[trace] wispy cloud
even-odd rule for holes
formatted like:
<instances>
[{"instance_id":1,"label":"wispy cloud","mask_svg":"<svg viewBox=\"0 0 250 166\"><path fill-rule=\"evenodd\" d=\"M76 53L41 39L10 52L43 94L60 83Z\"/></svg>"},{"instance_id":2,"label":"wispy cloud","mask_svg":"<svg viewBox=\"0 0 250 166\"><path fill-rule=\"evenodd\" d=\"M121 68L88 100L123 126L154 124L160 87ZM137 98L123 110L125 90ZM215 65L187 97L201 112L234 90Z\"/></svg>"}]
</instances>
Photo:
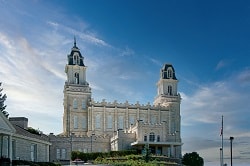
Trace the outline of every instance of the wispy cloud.
<instances>
[{"instance_id":1,"label":"wispy cloud","mask_svg":"<svg viewBox=\"0 0 250 166\"><path fill-rule=\"evenodd\" d=\"M127 45L127 47L124 48L126 49L121 50L120 56L131 56L135 54L134 50L130 49Z\"/></svg>"},{"instance_id":2,"label":"wispy cloud","mask_svg":"<svg viewBox=\"0 0 250 166\"><path fill-rule=\"evenodd\" d=\"M241 85L246 86L250 86L250 70L248 67L247 69L238 74L238 79Z\"/></svg>"},{"instance_id":3,"label":"wispy cloud","mask_svg":"<svg viewBox=\"0 0 250 166\"><path fill-rule=\"evenodd\" d=\"M52 85L60 85L60 83L55 84L55 81L65 79L60 69L56 68L52 56L50 61L46 61L43 57L36 48L32 47L27 39L23 37L14 38L2 32L0 34L1 37L0 42L0 48L4 54L1 54L1 59L0 64L1 68L0 77L5 87L4 91L5 90L8 97L7 102L7 110L10 114L10 116L28 116L31 112L45 114L51 114L55 116L58 112L52 110L59 110L57 105L53 104L55 100L61 101L59 96L63 97L58 93L59 89ZM45 127L46 121L41 121L40 125L44 124ZM46 93L46 89L50 89L50 94ZM52 55L56 55L55 51ZM41 108L41 103L44 105Z\"/></svg>"},{"instance_id":4,"label":"wispy cloud","mask_svg":"<svg viewBox=\"0 0 250 166\"><path fill-rule=\"evenodd\" d=\"M215 70L219 70L226 67L230 65L231 61L229 60L228 60L222 59L224 60L220 60L216 66Z\"/></svg>"},{"instance_id":5,"label":"wispy cloud","mask_svg":"<svg viewBox=\"0 0 250 166\"><path fill-rule=\"evenodd\" d=\"M152 62L158 66L162 66L162 62L161 62L158 60L153 58L149 58L151 62Z\"/></svg>"},{"instance_id":6,"label":"wispy cloud","mask_svg":"<svg viewBox=\"0 0 250 166\"><path fill-rule=\"evenodd\" d=\"M98 38L99 37L94 36L94 34L88 32L83 29L84 30L81 30L86 32L81 32L73 28L66 26L62 24L57 23L59 22L47 21L48 25L52 26L55 30L59 30L59 29L68 33L72 35L72 36L76 35L74 36L79 36L80 38L86 42L88 42L96 45L108 47L112 47L110 45L103 40Z\"/></svg>"}]
</instances>

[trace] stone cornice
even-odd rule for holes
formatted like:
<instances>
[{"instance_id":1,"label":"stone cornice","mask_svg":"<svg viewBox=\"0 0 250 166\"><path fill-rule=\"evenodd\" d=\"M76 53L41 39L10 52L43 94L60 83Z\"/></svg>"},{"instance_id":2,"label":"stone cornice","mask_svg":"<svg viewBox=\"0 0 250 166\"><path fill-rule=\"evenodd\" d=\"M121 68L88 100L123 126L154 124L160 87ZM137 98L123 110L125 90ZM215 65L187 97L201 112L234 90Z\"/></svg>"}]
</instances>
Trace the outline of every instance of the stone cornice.
<instances>
[{"instance_id":1,"label":"stone cornice","mask_svg":"<svg viewBox=\"0 0 250 166\"><path fill-rule=\"evenodd\" d=\"M141 104L138 102L135 104L131 104L127 102L129 101L127 101L124 103L119 103L115 100L114 102L106 102L104 98L102 101L103 102L95 102L92 98L92 101L90 101L89 106L98 107L116 108L121 108L126 109L124 108L132 109L149 110L154 110L158 111L159 110L163 111L167 111L170 109L167 107L162 106L158 105L156 106L154 105L150 105L150 103L145 104L147 105Z\"/></svg>"}]
</instances>

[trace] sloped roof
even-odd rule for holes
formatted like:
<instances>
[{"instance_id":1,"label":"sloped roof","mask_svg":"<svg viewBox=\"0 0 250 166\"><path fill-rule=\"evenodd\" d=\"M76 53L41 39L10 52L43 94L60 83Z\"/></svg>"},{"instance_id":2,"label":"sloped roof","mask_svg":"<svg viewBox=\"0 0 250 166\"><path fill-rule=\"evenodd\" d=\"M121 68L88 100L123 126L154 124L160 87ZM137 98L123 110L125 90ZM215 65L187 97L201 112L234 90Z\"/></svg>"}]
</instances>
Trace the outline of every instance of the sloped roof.
<instances>
[{"instance_id":1,"label":"sloped roof","mask_svg":"<svg viewBox=\"0 0 250 166\"><path fill-rule=\"evenodd\" d=\"M10 135L15 133L16 131L14 127L13 126L1 111L0 112L0 133L6 134Z\"/></svg>"},{"instance_id":2,"label":"sloped roof","mask_svg":"<svg viewBox=\"0 0 250 166\"><path fill-rule=\"evenodd\" d=\"M31 139L35 140L34 139L39 142L43 142L49 144L50 144L49 139L50 138L46 135L41 133L42 134L35 134L31 133L27 130L17 125L13 124L14 127L16 131L15 136L18 136L16 137L20 136L25 137L27 139Z\"/></svg>"}]
</instances>

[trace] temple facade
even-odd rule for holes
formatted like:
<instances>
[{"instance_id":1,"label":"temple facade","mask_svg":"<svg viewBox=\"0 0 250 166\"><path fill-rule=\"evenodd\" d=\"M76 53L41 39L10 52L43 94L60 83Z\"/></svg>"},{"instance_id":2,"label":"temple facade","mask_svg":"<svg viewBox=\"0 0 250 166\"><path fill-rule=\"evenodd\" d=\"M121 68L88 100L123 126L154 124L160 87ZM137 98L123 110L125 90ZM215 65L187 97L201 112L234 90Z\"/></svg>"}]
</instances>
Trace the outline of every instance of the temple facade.
<instances>
[{"instance_id":1,"label":"temple facade","mask_svg":"<svg viewBox=\"0 0 250 166\"><path fill-rule=\"evenodd\" d=\"M150 147L152 154L163 155L175 158L181 158L181 148L182 144L181 137L181 127L180 107L181 97L178 91L178 81L176 77L174 68L172 64L164 64L160 71L160 77L157 83L157 93L152 105L150 103L146 104L141 104L138 102L132 104L127 102L119 103L117 101L109 102L103 99L100 103L92 98L91 87L87 81L87 75L86 71L87 67L84 63L84 58L74 40L74 45L68 57L68 61L65 67L65 71L67 78L64 87L64 97L63 130L62 134L57 135L51 134L49 136L52 144L50 154L51 161L66 160L70 160L70 151L93 152L102 152L131 149L137 149L140 153L146 144Z\"/></svg>"}]
</instances>

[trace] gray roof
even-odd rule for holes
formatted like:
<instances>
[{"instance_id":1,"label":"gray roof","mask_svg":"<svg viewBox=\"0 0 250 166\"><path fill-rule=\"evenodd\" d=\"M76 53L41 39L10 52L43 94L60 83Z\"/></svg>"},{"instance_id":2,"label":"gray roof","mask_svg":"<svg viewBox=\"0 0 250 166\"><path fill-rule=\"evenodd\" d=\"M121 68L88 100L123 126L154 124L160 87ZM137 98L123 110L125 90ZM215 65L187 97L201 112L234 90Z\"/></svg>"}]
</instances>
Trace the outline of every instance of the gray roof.
<instances>
[{"instance_id":1,"label":"gray roof","mask_svg":"<svg viewBox=\"0 0 250 166\"><path fill-rule=\"evenodd\" d=\"M31 138L37 139L42 141L46 141L49 142L49 137L47 135L40 133L42 134L34 134L28 131L28 130L21 127L17 125L13 124L12 124L13 126L16 130L16 134Z\"/></svg>"},{"instance_id":2,"label":"gray roof","mask_svg":"<svg viewBox=\"0 0 250 166\"><path fill-rule=\"evenodd\" d=\"M171 68L173 72L172 78L170 79L178 80L177 79L175 75L175 71L174 68L172 64L164 64L163 68L161 70L163 80L164 79L169 79L171 78L168 78L167 72L168 68Z\"/></svg>"}]
</instances>

